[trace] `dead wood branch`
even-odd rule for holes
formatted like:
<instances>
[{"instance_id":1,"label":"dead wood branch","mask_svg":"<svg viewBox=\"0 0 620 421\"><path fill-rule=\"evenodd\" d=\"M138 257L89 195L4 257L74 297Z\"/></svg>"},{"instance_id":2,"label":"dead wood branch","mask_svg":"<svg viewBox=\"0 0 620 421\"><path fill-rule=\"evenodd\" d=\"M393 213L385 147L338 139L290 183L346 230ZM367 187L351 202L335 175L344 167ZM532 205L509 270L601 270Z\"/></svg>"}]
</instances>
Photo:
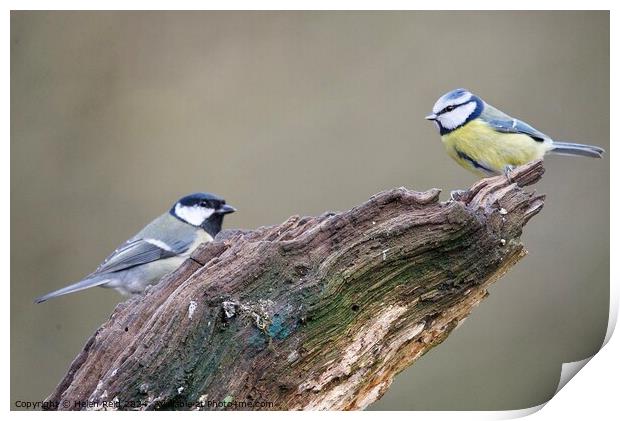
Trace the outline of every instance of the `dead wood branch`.
<instances>
[{"instance_id":1,"label":"dead wood branch","mask_svg":"<svg viewBox=\"0 0 620 421\"><path fill-rule=\"evenodd\" d=\"M415 192L402 188L380 193L352 210L313 217L291 217L281 225L221 234L213 243L204 244L176 271L143 296L120 303L107 321L88 341L49 400L112 402L122 410L142 403L141 409L211 409L208 402L228 402L228 408L252 409L253 402L273 402L254 409L363 409L386 392L394 376L444 339L487 295L487 288L527 253L519 239L524 225L542 209L544 198L521 188L538 181L544 172L541 161L514 170L510 184L504 175L479 181L457 201L438 202L439 191Z\"/></svg>"}]
</instances>

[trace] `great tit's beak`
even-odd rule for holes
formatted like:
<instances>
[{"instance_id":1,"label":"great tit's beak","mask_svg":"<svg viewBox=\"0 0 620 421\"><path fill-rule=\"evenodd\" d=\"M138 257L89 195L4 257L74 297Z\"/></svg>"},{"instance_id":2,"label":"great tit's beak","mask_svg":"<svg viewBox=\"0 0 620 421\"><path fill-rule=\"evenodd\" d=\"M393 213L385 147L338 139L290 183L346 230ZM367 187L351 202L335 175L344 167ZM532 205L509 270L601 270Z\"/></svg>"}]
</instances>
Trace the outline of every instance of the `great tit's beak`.
<instances>
[{"instance_id":1,"label":"great tit's beak","mask_svg":"<svg viewBox=\"0 0 620 421\"><path fill-rule=\"evenodd\" d=\"M220 208L216 210L216 213L221 214L227 214L236 212L237 209L229 205L225 204L220 207Z\"/></svg>"},{"instance_id":2,"label":"great tit's beak","mask_svg":"<svg viewBox=\"0 0 620 421\"><path fill-rule=\"evenodd\" d=\"M426 116L425 115L425 119L433 121L437 119L437 115L433 113L434 114L430 114Z\"/></svg>"}]
</instances>

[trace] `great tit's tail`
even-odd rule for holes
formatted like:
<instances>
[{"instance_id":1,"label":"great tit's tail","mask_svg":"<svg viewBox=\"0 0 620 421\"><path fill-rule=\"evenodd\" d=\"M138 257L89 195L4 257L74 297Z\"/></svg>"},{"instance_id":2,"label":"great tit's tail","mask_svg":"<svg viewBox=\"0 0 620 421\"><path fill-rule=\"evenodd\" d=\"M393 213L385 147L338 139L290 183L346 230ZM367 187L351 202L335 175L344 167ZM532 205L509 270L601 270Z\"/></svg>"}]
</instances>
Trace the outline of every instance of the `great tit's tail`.
<instances>
[{"instance_id":1,"label":"great tit's tail","mask_svg":"<svg viewBox=\"0 0 620 421\"><path fill-rule=\"evenodd\" d=\"M49 293L35 299L34 302L38 304L46 301L52 298L80 291L107 283L110 280L106 277L94 277L82 280L78 282L55 291Z\"/></svg>"},{"instance_id":2,"label":"great tit's tail","mask_svg":"<svg viewBox=\"0 0 620 421\"><path fill-rule=\"evenodd\" d=\"M553 146L549 153L561 155L581 156L597 158L601 158L605 151L605 150L599 147L595 146L574 143L553 141Z\"/></svg>"}]
</instances>

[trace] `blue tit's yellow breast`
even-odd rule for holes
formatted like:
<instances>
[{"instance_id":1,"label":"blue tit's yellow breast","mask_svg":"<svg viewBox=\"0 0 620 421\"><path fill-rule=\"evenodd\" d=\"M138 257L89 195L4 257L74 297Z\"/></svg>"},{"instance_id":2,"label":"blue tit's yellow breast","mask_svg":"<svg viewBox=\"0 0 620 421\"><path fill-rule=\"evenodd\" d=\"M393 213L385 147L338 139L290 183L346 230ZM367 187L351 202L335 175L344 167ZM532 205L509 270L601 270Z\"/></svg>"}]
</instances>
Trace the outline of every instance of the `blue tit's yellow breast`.
<instances>
[{"instance_id":1,"label":"blue tit's yellow breast","mask_svg":"<svg viewBox=\"0 0 620 421\"><path fill-rule=\"evenodd\" d=\"M507 167L521 165L543 157L544 153L548 150L548 144L538 142L526 135L518 133L502 133L495 130L484 121L480 119L474 119L461 127L442 136L442 140L449 155L458 163L465 168L478 174L486 176L494 174L501 174Z\"/></svg>"}]
</instances>

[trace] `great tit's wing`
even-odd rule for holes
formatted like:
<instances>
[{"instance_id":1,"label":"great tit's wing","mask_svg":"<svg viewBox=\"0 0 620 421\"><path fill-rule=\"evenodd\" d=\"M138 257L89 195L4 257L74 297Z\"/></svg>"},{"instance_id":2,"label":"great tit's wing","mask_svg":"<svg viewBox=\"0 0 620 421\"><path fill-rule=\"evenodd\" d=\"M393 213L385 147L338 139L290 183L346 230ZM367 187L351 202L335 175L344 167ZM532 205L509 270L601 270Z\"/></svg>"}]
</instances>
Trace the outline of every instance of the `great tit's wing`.
<instances>
[{"instance_id":1,"label":"great tit's wing","mask_svg":"<svg viewBox=\"0 0 620 421\"><path fill-rule=\"evenodd\" d=\"M177 240L173 242L168 243L158 240L146 238L131 239L114 251L97 269L92 275L96 275L115 272L155 261L161 259L178 255L186 251L191 244L193 239L188 239L184 241Z\"/></svg>"},{"instance_id":2,"label":"great tit's wing","mask_svg":"<svg viewBox=\"0 0 620 421\"><path fill-rule=\"evenodd\" d=\"M512 117L493 107L485 103L485 107L480 117L490 125L496 131L504 133L515 133L524 134L539 142L550 140L549 136L548 136L520 120Z\"/></svg>"},{"instance_id":3,"label":"great tit's wing","mask_svg":"<svg viewBox=\"0 0 620 421\"><path fill-rule=\"evenodd\" d=\"M134 237L116 250L103 262L95 272L77 283L68 286L40 297L35 300L36 303L41 303L55 297L83 290L92 287L107 283L110 279L108 275L115 272L155 261L160 259L177 255L188 249L191 242L182 242L176 241L171 244L147 238L136 238Z\"/></svg>"}]
</instances>

